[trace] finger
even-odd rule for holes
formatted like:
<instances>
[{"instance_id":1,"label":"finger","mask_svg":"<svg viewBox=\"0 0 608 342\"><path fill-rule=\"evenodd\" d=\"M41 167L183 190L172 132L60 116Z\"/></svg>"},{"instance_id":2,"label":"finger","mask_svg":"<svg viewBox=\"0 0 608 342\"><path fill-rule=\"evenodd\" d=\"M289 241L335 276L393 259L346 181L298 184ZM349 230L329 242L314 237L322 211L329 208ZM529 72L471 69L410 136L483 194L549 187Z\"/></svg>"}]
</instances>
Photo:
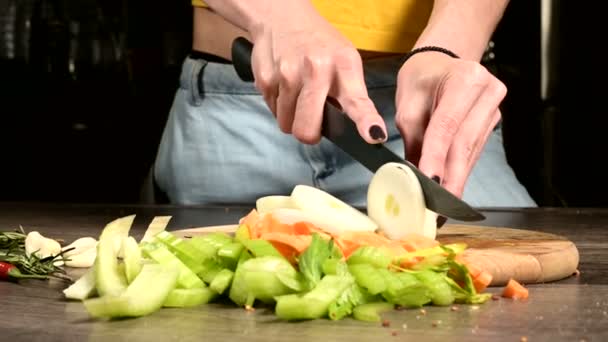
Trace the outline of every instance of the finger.
<instances>
[{"instance_id":1,"label":"finger","mask_svg":"<svg viewBox=\"0 0 608 342\"><path fill-rule=\"evenodd\" d=\"M272 52L271 37L265 37L256 42L252 51L252 69L254 76L254 85L261 93L272 114L276 116L276 101L278 94L278 79L275 75L275 68L274 57Z\"/></svg>"},{"instance_id":2,"label":"finger","mask_svg":"<svg viewBox=\"0 0 608 342\"><path fill-rule=\"evenodd\" d=\"M469 70L462 69L455 73L447 76L440 88L436 97L437 105L430 117L429 123L425 132L419 165L419 169L429 177L443 179L445 164L448 152L461 125L487 84L487 79Z\"/></svg>"},{"instance_id":3,"label":"finger","mask_svg":"<svg viewBox=\"0 0 608 342\"><path fill-rule=\"evenodd\" d=\"M276 114L279 127L285 133L292 133L292 128L298 95L301 85L300 77L297 70L298 66L297 62L288 61L279 63L278 68L278 80L279 78L278 95L276 101Z\"/></svg>"},{"instance_id":4,"label":"finger","mask_svg":"<svg viewBox=\"0 0 608 342\"><path fill-rule=\"evenodd\" d=\"M443 186L448 190L458 196L462 195L468 177L494 127L500 119L500 112L498 108L506 93L506 89L502 83L499 83L488 86L488 91L482 95L462 124L449 150L445 165L445 169Z\"/></svg>"},{"instance_id":5,"label":"finger","mask_svg":"<svg viewBox=\"0 0 608 342\"><path fill-rule=\"evenodd\" d=\"M398 87L396 94L396 125L404 142L406 159L416 165L418 165L420 157L425 130L428 124L430 114L428 109L432 107L431 99L425 91L408 89Z\"/></svg>"},{"instance_id":6,"label":"finger","mask_svg":"<svg viewBox=\"0 0 608 342\"><path fill-rule=\"evenodd\" d=\"M385 122L378 112L374 104L369 97L364 79L362 63L359 55L355 54L354 55L344 56L338 58L334 75L333 85L330 89L330 95L337 100L348 117L353 120L357 127L359 134L369 143L374 143L385 142L387 138L387 130Z\"/></svg>"},{"instance_id":7,"label":"finger","mask_svg":"<svg viewBox=\"0 0 608 342\"><path fill-rule=\"evenodd\" d=\"M311 58L307 58L304 62L304 74L303 85L298 97L295 112L295 116L292 129L293 134L296 138L304 143L311 144L315 144L319 142L321 138L321 130L323 115L323 109L330 87L331 80L330 63L326 60Z\"/></svg>"}]
</instances>

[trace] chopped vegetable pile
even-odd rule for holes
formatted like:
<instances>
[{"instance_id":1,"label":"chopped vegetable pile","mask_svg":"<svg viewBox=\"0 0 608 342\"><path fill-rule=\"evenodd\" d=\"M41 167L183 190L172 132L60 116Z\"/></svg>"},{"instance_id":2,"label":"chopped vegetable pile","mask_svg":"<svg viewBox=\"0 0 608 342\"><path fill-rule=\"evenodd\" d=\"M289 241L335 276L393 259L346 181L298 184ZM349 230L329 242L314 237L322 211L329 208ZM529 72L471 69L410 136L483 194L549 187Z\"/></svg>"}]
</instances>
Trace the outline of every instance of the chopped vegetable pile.
<instances>
[{"instance_id":1,"label":"chopped vegetable pile","mask_svg":"<svg viewBox=\"0 0 608 342\"><path fill-rule=\"evenodd\" d=\"M144 238L138 242L129 234L135 215L123 217L109 223L99 238L95 263L82 277L64 291L67 298L81 300L91 316L98 318L138 317L150 314L164 307L191 307L227 298L236 306L250 310L261 306L274 308L275 315L284 320L305 320L327 318L337 321L346 317L367 321L379 321L381 312L397 307L418 308L428 305L481 304L491 298L490 293L481 293L490 282L483 271L472 272L458 257L467 247L462 244L441 245L435 240L413 234L398 240L391 240L376 232L346 231L333 235L305 221L287 223L277 220L271 213L261 214L255 209L241 219L235 235L217 232L182 238L156 224L151 224ZM167 217L162 217L164 224L168 223Z\"/></svg>"}]
</instances>

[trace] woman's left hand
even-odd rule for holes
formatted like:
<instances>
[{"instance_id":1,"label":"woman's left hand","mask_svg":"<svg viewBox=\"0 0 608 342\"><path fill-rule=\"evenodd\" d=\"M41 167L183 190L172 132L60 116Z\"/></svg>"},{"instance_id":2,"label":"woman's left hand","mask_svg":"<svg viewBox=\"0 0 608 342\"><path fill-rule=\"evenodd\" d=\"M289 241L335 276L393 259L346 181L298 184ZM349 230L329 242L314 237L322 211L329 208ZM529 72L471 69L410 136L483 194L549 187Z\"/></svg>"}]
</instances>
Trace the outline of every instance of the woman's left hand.
<instances>
[{"instance_id":1,"label":"woman's left hand","mask_svg":"<svg viewBox=\"0 0 608 342\"><path fill-rule=\"evenodd\" d=\"M396 124L404 140L407 159L418 166L422 172L438 181L448 190L461 198L468 177L492 131L501 118L499 107L507 92L506 86L479 63L467 60L454 58L440 52L429 51L416 54L406 61L399 71L396 96Z\"/></svg>"}]
</instances>

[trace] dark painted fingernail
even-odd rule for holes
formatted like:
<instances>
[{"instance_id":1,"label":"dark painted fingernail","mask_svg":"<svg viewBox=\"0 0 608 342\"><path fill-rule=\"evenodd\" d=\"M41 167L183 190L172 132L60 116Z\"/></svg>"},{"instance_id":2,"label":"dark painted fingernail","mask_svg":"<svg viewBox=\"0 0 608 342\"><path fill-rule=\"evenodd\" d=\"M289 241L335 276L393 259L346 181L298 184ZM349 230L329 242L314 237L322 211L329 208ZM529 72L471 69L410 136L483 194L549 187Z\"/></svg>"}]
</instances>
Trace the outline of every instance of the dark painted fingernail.
<instances>
[{"instance_id":1,"label":"dark painted fingernail","mask_svg":"<svg viewBox=\"0 0 608 342\"><path fill-rule=\"evenodd\" d=\"M441 228L446 222L447 221L447 217L443 216L438 216L437 219L437 228Z\"/></svg>"},{"instance_id":2,"label":"dark painted fingernail","mask_svg":"<svg viewBox=\"0 0 608 342\"><path fill-rule=\"evenodd\" d=\"M370 126L369 133L373 140L383 140L387 137L381 127L377 125Z\"/></svg>"},{"instance_id":3,"label":"dark painted fingernail","mask_svg":"<svg viewBox=\"0 0 608 342\"><path fill-rule=\"evenodd\" d=\"M441 184L441 180L439 176L434 176L433 175L432 180L439 184Z\"/></svg>"}]
</instances>

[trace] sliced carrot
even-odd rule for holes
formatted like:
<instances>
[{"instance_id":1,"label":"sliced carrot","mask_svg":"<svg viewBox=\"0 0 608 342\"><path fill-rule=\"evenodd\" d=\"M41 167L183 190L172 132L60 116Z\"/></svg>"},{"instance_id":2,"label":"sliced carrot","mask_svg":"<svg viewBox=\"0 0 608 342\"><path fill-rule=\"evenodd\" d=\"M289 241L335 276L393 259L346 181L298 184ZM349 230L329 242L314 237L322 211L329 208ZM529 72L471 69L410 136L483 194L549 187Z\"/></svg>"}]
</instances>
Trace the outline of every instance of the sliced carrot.
<instances>
[{"instance_id":1,"label":"sliced carrot","mask_svg":"<svg viewBox=\"0 0 608 342\"><path fill-rule=\"evenodd\" d=\"M252 239L255 235L255 228L257 224L260 219L260 216L256 209L254 208L245 216L239 220L239 224L241 224L247 226L249 230L249 234Z\"/></svg>"},{"instance_id":2,"label":"sliced carrot","mask_svg":"<svg viewBox=\"0 0 608 342\"><path fill-rule=\"evenodd\" d=\"M398 240L402 246L406 251L411 252L422 249L430 248L438 246L439 242L433 239L431 239L419 234L411 233Z\"/></svg>"},{"instance_id":3,"label":"sliced carrot","mask_svg":"<svg viewBox=\"0 0 608 342\"><path fill-rule=\"evenodd\" d=\"M272 242L276 242L281 243L290 247L295 250L298 254L304 252L310 244L312 240L312 236L308 235L294 235L282 232L269 232L262 234L260 238Z\"/></svg>"},{"instance_id":4,"label":"sliced carrot","mask_svg":"<svg viewBox=\"0 0 608 342\"><path fill-rule=\"evenodd\" d=\"M383 236L373 232L346 232L333 237L335 238L336 243L341 250L344 256L348 258L355 250L362 246L383 247L388 248L394 256L405 254L407 251L402 246L400 242L391 240Z\"/></svg>"},{"instance_id":5,"label":"sliced carrot","mask_svg":"<svg viewBox=\"0 0 608 342\"><path fill-rule=\"evenodd\" d=\"M513 279L510 279L507 284L503 289L502 296L506 298L517 299L527 299L529 295L529 291L517 281Z\"/></svg>"},{"instance_id":6,"label":"sliced carrot","mask_svg":"<svg viewBox=\"0 0 608 342\"><path fill-rule=\"evenodd\" d=\"M490 285L493 278L491 274L489 272L485 271L481 271L477 276L473 277L473 284L477 292L477 293L481 293Z\"/></svg>"}]
</instances>

